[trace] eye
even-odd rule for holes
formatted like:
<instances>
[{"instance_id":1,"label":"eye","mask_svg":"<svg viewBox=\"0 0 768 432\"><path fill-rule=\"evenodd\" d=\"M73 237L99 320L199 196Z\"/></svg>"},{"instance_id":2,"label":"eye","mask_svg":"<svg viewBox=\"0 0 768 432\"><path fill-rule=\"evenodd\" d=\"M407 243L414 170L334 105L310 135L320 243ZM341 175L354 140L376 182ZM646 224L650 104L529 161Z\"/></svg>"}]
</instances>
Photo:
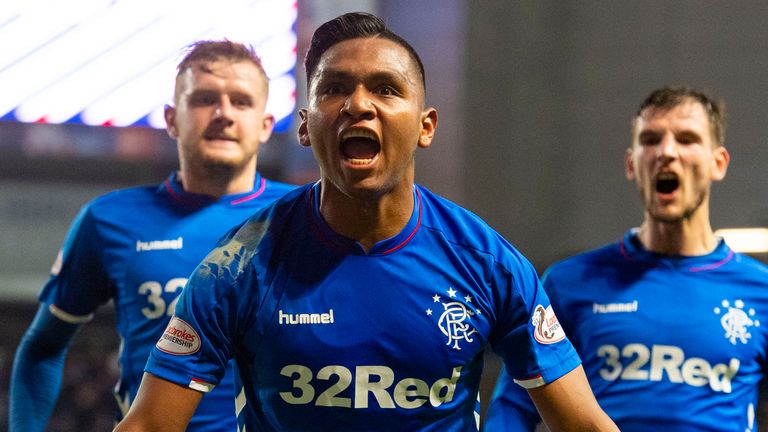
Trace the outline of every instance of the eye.
<instances>
[{"instance_id":1,"label":"eye","mask_svg":"<svg viewBox=\"0 0 768 432\"><path fill-rule=\"evenodd\" d=\"M199 93L194 93L189 97L189 101L190 105L195 106L209 106L218 103L218 96L212 93L206 92L201 92Z\"/></svg>"},{"instance_id":2,"label":"eye","mask_svg":"<svg viewBox=\"0 0 768 432\"><path fill-rule=\"evenodd\" d=\"M322 93L325 95L335 95L340 94L343 92L343 88L341 84L335 83L331 83L327 85L324 88Z\"/></svg>"},{"instance_id":3,"label":"eye","mask_svg":"<svg viewBox=\"0 0 768 432\"><path fill-rule=\"evenodd\" d=\"M394 96L398 94L394 88L390 86L387 85L379 87L376 91L376 93L381 95L388 96Z\"/></svg>"},{"instance_id":4,"label":"eye","mask_svg":"<svg viewBox=\"0 0 768 432\"><path fill-rule=\"evenodd\" d=\"M638 140L640 145L643 146L648 146L657 145L660 141L660 136L655 134L641 134Z\"/></svg>"},{"instance_id":5,"label":"eye","mask_svg":"<svg viewBox=\"0 0 768 432\"><path fill-rule=\"evenodd\" d=\"M253 104L251 104L251 99L247 97L233 97L231 101L232 105L238 107L249 107Z\"/></svg>"},{"instance_id":6,"label":"eye","mask_svg":"<svg viewBox=\"0 0 768 432\"><path fill-rule=\"evenodd\" d=\"M700 142L699 137L694 134L687 133L683 133L676 137L677 141L681 144L687 145L689 144L693 144L699 142Z\"/></svg>"}]
</instances>

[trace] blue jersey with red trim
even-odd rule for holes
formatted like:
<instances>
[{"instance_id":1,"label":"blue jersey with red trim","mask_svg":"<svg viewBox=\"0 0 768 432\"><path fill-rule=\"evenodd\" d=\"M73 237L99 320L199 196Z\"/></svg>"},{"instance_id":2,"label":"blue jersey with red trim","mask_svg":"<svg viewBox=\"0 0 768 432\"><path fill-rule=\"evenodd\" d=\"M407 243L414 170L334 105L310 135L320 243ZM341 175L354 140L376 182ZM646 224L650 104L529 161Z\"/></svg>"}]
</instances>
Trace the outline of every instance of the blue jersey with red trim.
<instances>
[{"instance_id":1,"label":"blue jersey with red trim","mask_svg":"<svg viewBox=\"0 0 768 432\"><path fill-rule=\"evenodd\" d=\"M335 233L324 221L318 207L320 185L316 183L293 192L257 214L220 244L195 271L179 300L174 317L151 355L145 371L179 384L206 391L219 382L229 359L235 357L244 385L237 406L241 430L297 431L356 430L461 431L478 430L476 404L485 348L489 343L507 362L507 367L523 385L536 386L551 382L576 367L580 361L559 326L533 267L522 255L478 217L419 186L414 187L414 211L401 233L376 244L366 252L358 243Z\"/></svg>"},{"instance_id":2,"label":"blue jersey with red trim","mask_svg":"<svg viewBox=\"0 0 768 432\"><path fill-rule=\"evenodd\" d=\"M114 392L123 415L138 389L149 352L165 328L173 312L178 297L194 268L229 229L245 220L257 210L295 187L258 176L252 191L215 200L209 197L185 192L174 173L160 186L139 187L116 191L103 195L84 206L71 227L50 279L40 294L40 301L52 305L51 309L59 318L72 322L84 322L101 305L113 299L116 311L117 329L121 338L120 365L120 380ZM209 431L234 430L236 426L233 412L235 391L231 374L227 374L221 388L205 397L190 425L190 430Z\"/></svg>"},{"instance_id":3,"label":"blue jersey with red trim","mask_svg":"<svg viewBox=\"0 0 768 432\"><path fill-rule=\"evenodd\" d=\"M660 255L645 250L632 230L621 241L555 264L544 274L544 284L562 324L580 355L591 386L601 406L623 431L751 431L755 429L755 410L758 398L758 383L765 375L768 350L768 267L752 258L735 253L721 239L713 253L693 257ZM507 374L503 372L490 407L486 429L490 431L510 430L508 426L536 420L535 411L524 393L517 390Z\"/></svg>"}]
</instances>

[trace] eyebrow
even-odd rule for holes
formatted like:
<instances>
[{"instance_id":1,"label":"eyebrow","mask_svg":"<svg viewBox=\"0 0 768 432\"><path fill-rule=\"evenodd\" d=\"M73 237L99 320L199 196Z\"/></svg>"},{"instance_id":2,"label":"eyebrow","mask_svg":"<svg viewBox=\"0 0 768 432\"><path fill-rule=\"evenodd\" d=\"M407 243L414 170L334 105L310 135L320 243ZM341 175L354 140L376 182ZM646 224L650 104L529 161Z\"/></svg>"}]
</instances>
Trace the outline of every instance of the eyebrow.
<instances>
[{"instance_id":1,"label":"eyebrow","mask_svg":"<svg viewBox=\"0 0 768 432\"><path fill-rule=\"evenodd\" d=\"M353 74L341 69L335 69L330 68L319 71L316 75L316 80L321 82L328 81L337 81L354 80L355 78L354 74ZM387 70L381 70L364 76L365 81L373 80L374 81L402 81L411 82L408 75Z\"/></svg>"}]
</instances>

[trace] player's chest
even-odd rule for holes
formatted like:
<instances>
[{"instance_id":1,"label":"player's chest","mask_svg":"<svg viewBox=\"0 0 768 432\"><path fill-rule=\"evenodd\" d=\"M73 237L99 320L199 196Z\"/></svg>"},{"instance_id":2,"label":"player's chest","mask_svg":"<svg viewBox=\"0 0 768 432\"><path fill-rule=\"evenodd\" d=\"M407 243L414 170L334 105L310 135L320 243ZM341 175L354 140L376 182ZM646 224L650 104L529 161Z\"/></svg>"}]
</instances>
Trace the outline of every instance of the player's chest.
<instances>
[{"instance_id":1,"label":"player's chest","mask_svg":"<svg viewBox=\"0 0 768 432\"><path fill-rule=\"evenodd\" d=\"M263 339L273 355L302 360L319 367L337 362L346 362L362 353L371 361L388 367L410 363L412 358L428 358L454 365L463 365L474 359L484 348L488 339L490 311L486 289L456 271L441 270L440 266L422 265L402 266L399 260L376 259L354 256L332 263L317 261L319 267L303 272L286 265L266 281L271 295L266 297L261 309L271 313L260 313L258 328L254 336ZM306 347L322 347L310 350Z\"/></svg>"},{"instance_id":2,"label":"player's chest","mask_svg":"<svg viewBox=\"0 0 768 432\"><path fill-rule=\"evenodd\" d=\"M766 354L766 327L768 318L765 301L745 291L722 286L686 284L689 280L682 278L673 283L645 283L622 290L609 289L593 291L589 297L565 306L563 313L579 311L569 316L568 328L572 330L570 335L586 364L601 365L600 374L606 380L675 380L693 385L724 374L756 369L758 361Z\"/></svg>"}]
</instances>

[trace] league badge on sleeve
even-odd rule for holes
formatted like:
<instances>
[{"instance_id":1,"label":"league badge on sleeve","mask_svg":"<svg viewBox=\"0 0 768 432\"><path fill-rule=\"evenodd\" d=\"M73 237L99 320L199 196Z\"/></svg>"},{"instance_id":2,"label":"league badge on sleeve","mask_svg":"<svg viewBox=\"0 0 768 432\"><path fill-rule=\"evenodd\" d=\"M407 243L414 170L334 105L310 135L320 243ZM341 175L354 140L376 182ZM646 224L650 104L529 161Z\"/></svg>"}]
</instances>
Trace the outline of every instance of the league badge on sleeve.
<instances>
[{"instance_id":1,"label":"league badge on sleeve","mask_svg":"<svg viewBox=\"0 0 768 432\"><path fill-rule=\"evenodd\" d=\"M185 355L197 352L201 348L200 339L197 333L189 324L177 317L173 317L169 323L160 339L156 345L158 349L166 353L176 355Z\"/></svg>"},{"instance_id":2,"label":"league badge on sleeve","mask_svg":"<svg viewBox=\"0 0 768 432\"><path fill-rule=\"evenodd\" d=\"M565 334L550 304L545 308L541 305L537 305L535 308L531 323L534 327L534 336L537 341L542 344L552 344L560 341L565 338Z\"/></svg>"}]
</instances>

